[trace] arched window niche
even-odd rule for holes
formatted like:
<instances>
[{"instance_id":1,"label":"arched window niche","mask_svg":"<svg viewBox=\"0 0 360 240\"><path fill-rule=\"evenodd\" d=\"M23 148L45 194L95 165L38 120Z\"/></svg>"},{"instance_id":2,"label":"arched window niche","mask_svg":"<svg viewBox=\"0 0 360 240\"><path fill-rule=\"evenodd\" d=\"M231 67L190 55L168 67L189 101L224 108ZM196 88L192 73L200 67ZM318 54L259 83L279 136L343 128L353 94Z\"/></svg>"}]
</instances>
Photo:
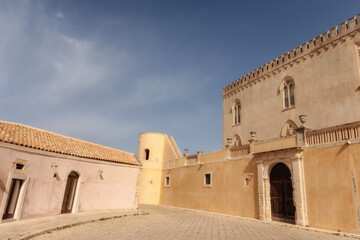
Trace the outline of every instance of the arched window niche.
<instances>
[{"instance_id":1,"label":"arched window niche","mask_svg":"<svg viewBox=\"0 0 360 240\"><path fill-rule=\"evenodd\" d=\"M238 147L242 145L242 142L240 136L237 134L235 134L232 139L232 146L234 147Z\"/></svg>"},{"instance_id":2,"label":"arched window niche","mask_svg":"<svg viewBox=\"0 0 360 240\"><path fill-rule=\"evenodd\" d=\"M233 125L237 125L241 123L241 104L239 99L236 99L233 104L231 110L232 115L233 113Z\"/></svg>"},{"instance_id":3,"label":"arched window niche","mask_svg":"<svg viewBox=\"0 0 360 240\"><path fill-rule=\"evenodd\" d=\"M296 129L298 128L297 124L293 121L291 120L287 120L289 121L286 121L281 130L280 137L284 137L296 135Z\"/></svg>"},{"instance_id":4,"label":"arched window niche","mask_svg":"<svg viewBox=\"0 0 360 240\"><path fill-rule=\"evenodd\" d=\"M149 149L145 149L145 160L149 160L150 152L150 150Z\"/></svg>"},{"instance_id":5,"label":"arched window niche","mask_svg":"<svg viewBox=\"0 0 360 240\"><path fill-rule=\"evenodd\" d=\"M289 77L285 77L282 81L279 88L280 93L282 93L283 97L283 108L286 109L294 108L295 106L295 83L294 79L288 76Z\"/></svg>"}]
</instances>

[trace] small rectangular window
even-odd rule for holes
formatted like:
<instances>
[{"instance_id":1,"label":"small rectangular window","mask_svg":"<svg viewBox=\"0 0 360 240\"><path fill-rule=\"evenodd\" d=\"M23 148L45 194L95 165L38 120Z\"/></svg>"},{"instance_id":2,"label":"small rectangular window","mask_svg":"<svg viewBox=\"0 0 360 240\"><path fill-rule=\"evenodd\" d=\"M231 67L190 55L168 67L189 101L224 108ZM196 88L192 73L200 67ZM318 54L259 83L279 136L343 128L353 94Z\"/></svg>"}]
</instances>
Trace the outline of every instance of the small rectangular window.
<instances>
[{"instance_id":1,"label":"small rectangular window","mask_svg":"<svg viewBox=\"0 0 360 240\"><path fill-rule=\"evenodd\" d=\"M204 175L204 179L203 186L206 187L211 187L212 185L212 174L210 173L205 173Z\"/></svg>"},{"instance_id":2,"label":"small rectangular window","mask_svg":"<svg viewBox=\"0 0 360 240\"><path fill-rule=\"evenodd\" d=\"M18 170L22 170L24 168L24 164L16 163L16 169Z\"/></svg>"},{"instance_id":3,"label":"small rectangular window","mask_svg":"<svg viewBox=\"0 0 360 240\"><path fill-rule=\"evenodd\" d=\"M165 176L165 186L168 187L170 186L170 176Z\"/></svg>"},{"instance_id":4,"label":"small rectangular window","mask_svg":"<svg viewBox=\"0 0 360 240\"><path fill-rule=\"evenodd\" d=\"M149 160L150 149L149 151L149 149L145 149L145 160Z\"/></svg>"},{"instance_id":5,"label":"small rectangular window","mask_svg":"<svg viewBox=\"0 0 360 240\"><path fill-rule=\"evenodd\" d=\"M25 160L20 159L16 159L13 163L14 174L15 173L23 173L25 170L27 163L27 161Z\"/></svg>"}]
</instances>

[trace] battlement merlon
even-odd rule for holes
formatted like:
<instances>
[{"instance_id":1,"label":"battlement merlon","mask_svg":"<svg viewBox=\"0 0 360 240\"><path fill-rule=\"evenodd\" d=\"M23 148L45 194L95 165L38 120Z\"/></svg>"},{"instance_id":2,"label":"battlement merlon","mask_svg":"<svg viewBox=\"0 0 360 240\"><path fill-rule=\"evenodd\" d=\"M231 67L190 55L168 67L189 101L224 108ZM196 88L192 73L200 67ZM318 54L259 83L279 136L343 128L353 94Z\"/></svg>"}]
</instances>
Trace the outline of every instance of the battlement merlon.
<instances>
[{"instance_id":1,"label":"battlement merlon","mask_svg":"<svg viewBox=\"0 0 360 240\"><path fill-rule=\"evenodd\" d=\"M250 86L254 82L258 80L262 80L270 76L270 74L275 74L281 71L280 68L288 66L286 65L292 66L305 56L311 54L317 54L320 49L325 47L330 44L335 43L345 36L349 35L354 34L360 29L360 14L356 15L358 16L353 17L346 21L340 24L340 32L338 26L334 27L322 34L288 52L256 69L240 78L228 85L223 88L223 97L224 99L236 90L240 88Z\"/></svg>"}]
</instances>

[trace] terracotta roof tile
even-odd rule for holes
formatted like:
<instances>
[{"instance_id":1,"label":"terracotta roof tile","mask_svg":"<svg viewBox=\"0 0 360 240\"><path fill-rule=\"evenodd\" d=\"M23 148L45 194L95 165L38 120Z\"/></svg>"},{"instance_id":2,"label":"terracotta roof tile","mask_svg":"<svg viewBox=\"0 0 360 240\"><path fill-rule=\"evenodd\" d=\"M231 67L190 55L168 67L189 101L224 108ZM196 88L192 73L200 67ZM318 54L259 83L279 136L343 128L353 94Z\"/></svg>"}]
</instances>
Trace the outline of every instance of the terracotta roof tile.
<instances>
[{"instance_id":1,"label":"terracotta roof tile","mask_svg":"<svg viewBox=\"0 0 360 240\"><path fill-rule=\"evenodd\" d=\"M0 120L0 141L46 151L57 153L92 159L135 165L141 165L134 154L108 147L69 137L55 133L24 125L17 123L13 123Z\"/></svg>"}]
</instances>

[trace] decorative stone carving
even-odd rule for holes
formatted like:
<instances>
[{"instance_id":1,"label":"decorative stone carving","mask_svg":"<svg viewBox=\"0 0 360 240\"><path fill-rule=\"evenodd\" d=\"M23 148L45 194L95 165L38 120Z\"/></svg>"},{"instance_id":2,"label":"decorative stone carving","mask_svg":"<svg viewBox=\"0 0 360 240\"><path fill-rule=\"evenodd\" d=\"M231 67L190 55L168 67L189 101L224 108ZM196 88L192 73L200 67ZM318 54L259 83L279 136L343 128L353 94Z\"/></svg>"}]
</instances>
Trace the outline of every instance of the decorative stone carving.
<instances>
[{"instance_id":1,"label":"decorative stone carving","mask_svg":"<svg viewBox=\"0 0 360 240\"><path fill-rule=\"evenodd\" d=\"M241 139L239 135L235 134L232 140L232 146L237 147L241 146L242 144Z\"/></svg>"},{"instance_id":2,"label":"decorative stone carving","mask_svg":"<svg viewBox=\"0 0 360 240\"><path fill-rule=\"evenodd\" d=\"M292 136L296 134L296 129L298 128L295 122L291 120L288 120L284 125L281 131L280 137L281 135L281 137Z\"/></svg>"}]
</instances>

